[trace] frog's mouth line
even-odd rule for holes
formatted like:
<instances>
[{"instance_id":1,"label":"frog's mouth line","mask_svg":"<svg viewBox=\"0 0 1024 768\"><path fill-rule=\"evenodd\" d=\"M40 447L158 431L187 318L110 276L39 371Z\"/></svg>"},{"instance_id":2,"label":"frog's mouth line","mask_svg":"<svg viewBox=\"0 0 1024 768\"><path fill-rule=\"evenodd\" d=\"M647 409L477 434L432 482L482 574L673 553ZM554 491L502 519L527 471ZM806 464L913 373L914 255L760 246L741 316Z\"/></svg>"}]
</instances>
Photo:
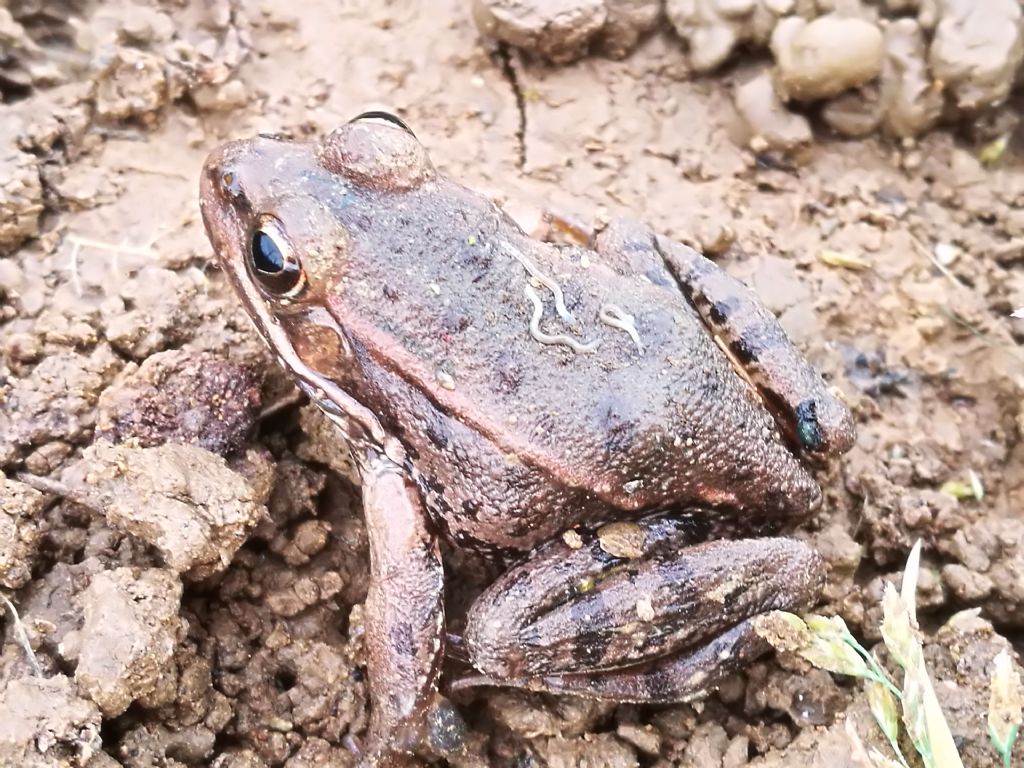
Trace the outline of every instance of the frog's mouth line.
<instances>
[{"instance_id":1,"label":"frog's mouth line","mask_svg":"<svg viewBox=\"0 0 1024 768\"><path fill-rule=\"evenodd\" d=\"M282 321L257 300L252 317L257 331L277 358L279 363L295 377L298 386L309 398L341 431L359 461L361 452L382 452L400 466L405 461L405 451L399 442L389 437L378 419L370 410L347 394L332 380L309 366L296 349ZM308 322L331 329L343 340L344 336L340 328L327 311L316 308L312 310L296 312L294 316L298 322ZM246 303L251 303L250 296L245 296Z\"/></svg>"}]
</instances>

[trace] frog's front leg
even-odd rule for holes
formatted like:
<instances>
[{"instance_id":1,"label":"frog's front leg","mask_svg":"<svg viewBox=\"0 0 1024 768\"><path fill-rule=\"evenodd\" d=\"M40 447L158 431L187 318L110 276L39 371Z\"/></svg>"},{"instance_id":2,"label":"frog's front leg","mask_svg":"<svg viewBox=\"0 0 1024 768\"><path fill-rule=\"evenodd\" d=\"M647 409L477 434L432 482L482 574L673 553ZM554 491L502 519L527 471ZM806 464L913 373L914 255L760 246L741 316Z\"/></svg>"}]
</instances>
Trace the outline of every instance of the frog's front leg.
<instances>
[{"instance_id":1,"label":"frog's front leg","mask_svg":"<svg viewBox=\"0 0 1024 768\"><path fill-rule=\"evenodd\" d=\"M658 516L583 535L583 545L574 548L562 540L546 544L525 562L509 570L476 601L469 612L465 640L473 664L482 676L462 679L455 687L483 684L511 685L620 701L663 702L688 700L714 686L722 677L769 649L754 631L751 618L772 610L796 610L811 604L822 586L825 566L809 546L789 538L722 540L694 545L694 525L689 519Z\"/></svg>"},{"instance_id":2,"label":"frog's front leg","mask_svg":"<svg viewBox=\"0 0 1024 768\"><path fill-rule=\"evenodd\" d=\"M847 452L855 441L855 428L851 412L829 389L801 352L790 340L775 316L748 287L693 249L656 234L645 225L632 219L615 220L596 237L595 248L615 269L626 274L641 275L655 283L680 292L697 312L705 324L723 344L757 389L785 431L801 449L813 455L830 456Z\"/></svg>"},{"instance_id":3,"label":"frog's front leg","mask_svg":"<svg viewBox=\"0 0 1024 768\"><path fill-rule=\"evenodd\" d=\"M420 752L440 755L460 745L462 723L456 710L436 691L444 650L443 569L436 537L429 529L419 493L402 469L382 455L372 453L360 463L364 511L368 535L371 573L366 605L365 635L371 714L366 750L367 765L388 765L397 756Z\"/></svg>"}]
</instances>

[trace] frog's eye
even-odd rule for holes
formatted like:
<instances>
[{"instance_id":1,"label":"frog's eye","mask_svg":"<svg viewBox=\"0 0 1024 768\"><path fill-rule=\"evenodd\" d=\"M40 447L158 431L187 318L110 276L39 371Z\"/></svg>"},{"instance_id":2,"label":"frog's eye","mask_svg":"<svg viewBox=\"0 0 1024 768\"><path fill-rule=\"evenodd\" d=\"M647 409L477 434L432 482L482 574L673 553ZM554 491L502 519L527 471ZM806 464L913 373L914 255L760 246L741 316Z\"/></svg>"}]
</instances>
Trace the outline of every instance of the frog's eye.
<instances>
[{"instance_id":1,"label":"frog's eye","mask_svg":"<svg viewBox=\"0 0 1024 768\"><path fill-rule=\"evenodd\" d=\"M251 272L262 288L271 293L281 296L293 296L300 291L304 283L304 273L298 259L295 255L282 226L275 217L264 215L259 218L250 239L248 259Z\"/></svg>"},{"instance_id":2,"label":"frog's eye","mask_svg":"<svg viewBox=\"0 0 1024 768\"><path fill-rule=\"evenodd\" d=\"M415 135L410 127L402 120L394 114L380 110L374 110L362 113L349 121L350 123L363 122L370 122L395 126L400 128L415 139Z\"/></svg>"}]
</instances>

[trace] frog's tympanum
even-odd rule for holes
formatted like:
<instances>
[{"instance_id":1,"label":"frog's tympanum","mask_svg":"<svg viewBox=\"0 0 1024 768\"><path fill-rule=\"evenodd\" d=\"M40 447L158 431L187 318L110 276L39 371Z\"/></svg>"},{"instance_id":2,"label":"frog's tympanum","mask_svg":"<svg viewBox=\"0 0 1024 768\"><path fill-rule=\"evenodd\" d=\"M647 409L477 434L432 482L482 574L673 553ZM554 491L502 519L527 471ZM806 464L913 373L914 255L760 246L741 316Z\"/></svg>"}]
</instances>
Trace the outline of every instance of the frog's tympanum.
<instances>
[{"instance_id":1,"label":"frog's tympanum","mask_svg":"<svg viewBox=\"0 0 1024 768\"><path fill-rule=\"evenodd\" d=\"M597 235L590 250L532 240L490 200L439 174L410 130L391 114L367 113L312 144L267 135L225 145L209 157L200 183L203 219L224 271L273 354L347 438L361 478L371 565L365 631L372 714L364 754L370 764L446 753L459 747L461 719L438 687L446 638L440 542L501 556L514 564L478 597L466 616L460 651L475 670L449 686L503 685L622 701L667 702L691 699L767 648L750 619L771 609L800 609L814 601L823 581L823 562L807 544L773 534L808 515L820 502L822 492L800 459L821 459L848 450L854 438L853 420L752 292L701 255L632 221L614 222Z\"/></svg>"}]
</instances>

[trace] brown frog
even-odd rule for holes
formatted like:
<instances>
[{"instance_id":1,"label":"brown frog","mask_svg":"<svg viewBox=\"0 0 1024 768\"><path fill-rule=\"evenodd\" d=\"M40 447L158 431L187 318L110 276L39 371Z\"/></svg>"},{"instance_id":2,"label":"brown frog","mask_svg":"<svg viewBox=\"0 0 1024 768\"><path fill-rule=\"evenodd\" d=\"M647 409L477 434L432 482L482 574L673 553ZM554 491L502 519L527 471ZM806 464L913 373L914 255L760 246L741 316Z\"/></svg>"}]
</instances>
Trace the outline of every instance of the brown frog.
<instances>
[{"instance_id":1,"label":"brown frog","mask_svg":"<svg viewBox=\"0 0 1024 768\"><path fill-rule=\"evenodd\" d=\"M855 436L852 416L788 340L773 315L744 286L699 254L632 221L614 222L596 237L592 250L532 240L491 201L438 174L412 132L392 114L367 112L314 144L264 136L225 145L210 155L201 178L201 206L207 232L227 275L267 344L308 395L337 425L351 447L360 474L372 565L365 626L372 716L364 754L371 765L400 754L441 754L459 745L459 715L438 691L446 639L440 542L518 559L468 610L460 651L475 670L453 686L508 685L624 701L685 701L711 688L723 675L766 650L750 619L771 609L802 609L814 600L823 580L823 563L807 544L771 535L808 515L820 503L821 491L796 454L819 459L848 450Z\"/></svg>"}]
</instances>

